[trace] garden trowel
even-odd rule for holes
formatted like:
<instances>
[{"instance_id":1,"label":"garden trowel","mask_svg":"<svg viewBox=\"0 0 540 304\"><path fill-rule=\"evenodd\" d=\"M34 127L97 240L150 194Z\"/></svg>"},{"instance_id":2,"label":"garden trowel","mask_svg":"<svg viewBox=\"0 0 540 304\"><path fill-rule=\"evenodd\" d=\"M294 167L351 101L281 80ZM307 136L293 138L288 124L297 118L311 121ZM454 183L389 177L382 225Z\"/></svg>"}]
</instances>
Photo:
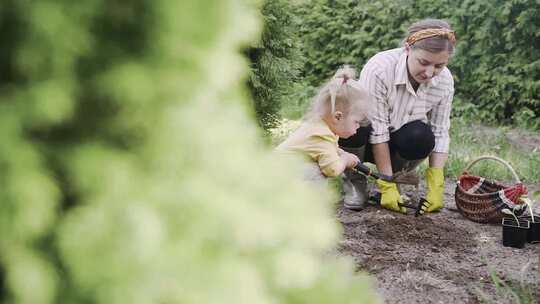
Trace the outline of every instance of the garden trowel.
<instances>
[{"instance_id":1,"label":"garden trowel","mask_svg":"<svg viewBox=\"0 0 540 304\"><path fill-rule=\"evenodd\" d=\"M356 167L352 169L357 172L372 178L377 179L381 179L388 182L393 182L397 184L401 184L412 185L418 186L419 182L418 176L412 171L405 172L401 171L397 173L392 176L382 174L374 171L370 168L362 163L358 163Z\"/></svg>"}]
</instances>

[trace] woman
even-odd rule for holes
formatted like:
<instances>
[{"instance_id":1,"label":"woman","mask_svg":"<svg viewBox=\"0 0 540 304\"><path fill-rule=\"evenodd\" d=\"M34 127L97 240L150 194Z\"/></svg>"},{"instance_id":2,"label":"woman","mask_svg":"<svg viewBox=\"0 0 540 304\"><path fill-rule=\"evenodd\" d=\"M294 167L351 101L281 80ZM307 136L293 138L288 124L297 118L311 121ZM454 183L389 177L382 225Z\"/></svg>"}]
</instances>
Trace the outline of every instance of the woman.
<instances>
[{"instance_id":1,"label":"woman","mask_svg":"<svg viewBox=\"0 0 540 304\"><path fill-rule=\"evenodd\" d=\"M443 206L444 179L443 168L448 157L450 117L451 107L454 91L453 77L446 66L454 51L455 35L447 22L436 19L425 19L410 26L402 47L381 52L372 57L363 68L359 81L368 89L370 96L370 111L369 116L370 126L359 128L355 136L348 139L342 139L339 143L342 148L357 155L363 161L375 163L379 172L388 175L393 175L399 172L411 171L423 160L429 156L429 167L426 172L427 192L427 212L439 211ZM347 170L344 181L344 206L350 209L361 210L367 201L366 186L366 178L357 173ZM405 208L399 205L402 201L395 183L378 180L378 185L381 192L381 206L388 209L405 213Z\"/></svg>"}]
</instances>

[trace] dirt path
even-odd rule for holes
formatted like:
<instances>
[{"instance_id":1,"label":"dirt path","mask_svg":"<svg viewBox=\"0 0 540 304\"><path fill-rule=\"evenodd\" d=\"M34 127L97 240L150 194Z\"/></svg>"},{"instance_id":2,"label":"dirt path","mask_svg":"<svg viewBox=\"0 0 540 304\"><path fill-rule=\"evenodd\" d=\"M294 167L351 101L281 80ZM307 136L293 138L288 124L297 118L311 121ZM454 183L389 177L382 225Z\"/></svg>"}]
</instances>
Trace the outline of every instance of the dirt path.
<instances>
[{"instance_id":1,"label":"dirt path","mask_svg":"<svg viewBox=\"0 0 540 304\"><path fill-rule=\"evenodd\" d=\"M477 224L466 219L455 210L454 193L455 181L447 181L445 193L445 208L441 212L415 218L413 214L404 215L371 206L359 212L350 211L339 206L337 210L337 216L344 228L344 237L340 244L339 253L354 257L359 270L367 271L376 278L379 291L386 303L516 303L509 294L498 294L490 274L495 273L507 283L513 286L524 286L532 295L533 299L532 303L540 303L540 244L528 244L522 249L518 249L503 247L501 242L502 234L500 225ZM529 185L530 190L540 190L540 185ZM403 191L411 195L412 188L407 186Z\"/></svg>"}]
</instances>

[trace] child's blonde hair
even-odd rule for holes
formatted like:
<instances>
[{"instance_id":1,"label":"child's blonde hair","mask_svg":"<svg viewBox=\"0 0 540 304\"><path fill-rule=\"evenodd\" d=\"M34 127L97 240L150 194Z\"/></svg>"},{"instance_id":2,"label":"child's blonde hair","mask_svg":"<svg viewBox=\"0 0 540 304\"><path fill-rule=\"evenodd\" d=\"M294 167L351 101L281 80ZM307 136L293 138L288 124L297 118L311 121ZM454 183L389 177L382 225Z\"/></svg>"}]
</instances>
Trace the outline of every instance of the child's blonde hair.
<instances>
[{"instance_id":1,"label":"child's blonde hair","mask_svg":"<svg viewBox=\"0 0 540 304\"><path fill-rule=\"evenodd\" d=\"M347 114L354 111L366 111L368 100L368 95L366 90L354 79L356 75L356 71L347 64L336 71L334 75L319 91L313 100L311 108L306 114L304 118L307 119L318 118L323 117L338 110Z\"/></svg>"}]
</instances>

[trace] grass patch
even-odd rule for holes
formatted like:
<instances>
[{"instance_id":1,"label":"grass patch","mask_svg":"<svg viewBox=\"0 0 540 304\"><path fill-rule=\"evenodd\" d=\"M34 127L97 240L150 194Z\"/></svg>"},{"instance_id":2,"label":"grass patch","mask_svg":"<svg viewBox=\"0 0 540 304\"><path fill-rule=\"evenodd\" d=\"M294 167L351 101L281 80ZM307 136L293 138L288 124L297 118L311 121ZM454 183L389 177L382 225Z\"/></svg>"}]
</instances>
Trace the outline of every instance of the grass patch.
<instances>
[{"instance_id":1,"label":"grass patch","mask_svg":"<svg viewBox=\"0 0 540 304\"><path fill-rule=\"evenodd\" d=\"M512 166L522 181L535 183L540 182L540 153L539 149L528 147L518 145L508 134L513 134L512 137L518 137L522 134L525 135L527 131L507 128L509 127L489 127L478 125L473 125L466 121L458 119L453 119L450 132L451 140L449 159L446 165L446 176L458 177L470 162L480 156L485 155L489 155L496 156L505 160ZM489 160L485 160L475 164L470 173L492 179L504 181L513 181L513 177L508 169L500 163ZM540 135L536 134L536 137L540 139ZM533 135L527 134L527 136L535 136Z\"/></svg>"}]
</instances>

